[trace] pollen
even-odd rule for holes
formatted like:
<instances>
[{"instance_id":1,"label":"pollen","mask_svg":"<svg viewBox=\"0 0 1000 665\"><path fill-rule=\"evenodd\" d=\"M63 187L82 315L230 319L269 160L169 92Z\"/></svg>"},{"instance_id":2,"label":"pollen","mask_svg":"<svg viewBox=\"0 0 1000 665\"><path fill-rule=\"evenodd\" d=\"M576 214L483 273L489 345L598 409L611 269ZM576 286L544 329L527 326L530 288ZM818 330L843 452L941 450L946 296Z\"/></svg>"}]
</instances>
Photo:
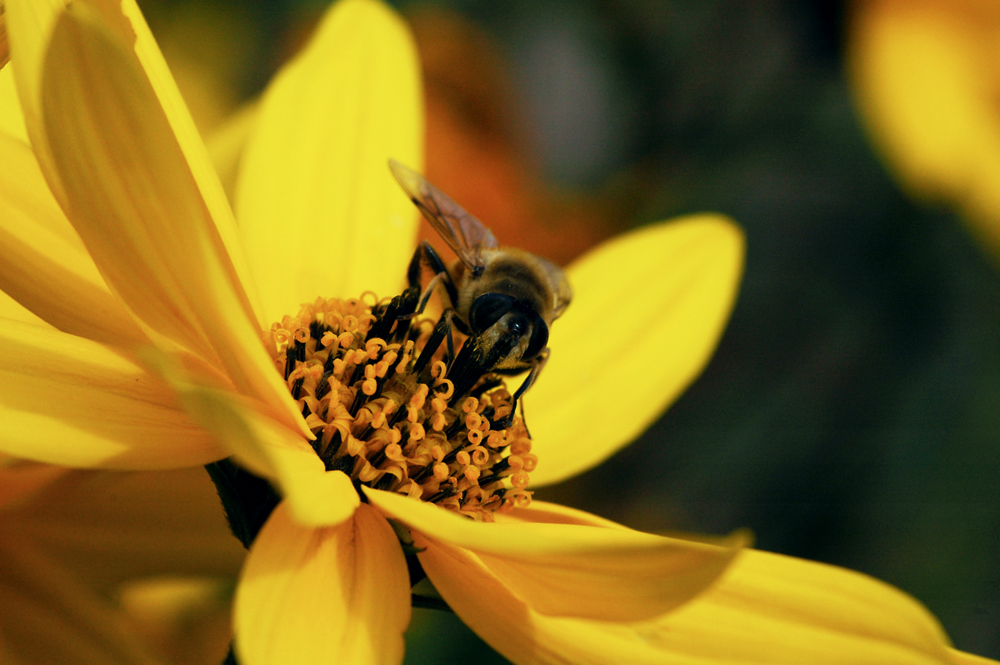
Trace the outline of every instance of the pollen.
<instances>
[{"instance_id":1,"label":"pollen","mask_svg":"<svg viewBox=\"0 0 1000 665\"><path fill-rule=\"evenodd\" d=\"M363 485L424 500L480 521L493 521L493 514L530 504L529 473L537 464L526 427L520 417L508 418L516 406L501 377L485 370L477 354L455 352L473 343L455 330L451 344L444 343L448 335L444 321L414 316L419 293L409 290L394 298L380 301L369 291L357 299L321 299L302 306L296 317L288 316L273 324L263 340L316 439L311 443L329 471L338 470L350 476L358 489Z\"/></svg>"}]
</instances>

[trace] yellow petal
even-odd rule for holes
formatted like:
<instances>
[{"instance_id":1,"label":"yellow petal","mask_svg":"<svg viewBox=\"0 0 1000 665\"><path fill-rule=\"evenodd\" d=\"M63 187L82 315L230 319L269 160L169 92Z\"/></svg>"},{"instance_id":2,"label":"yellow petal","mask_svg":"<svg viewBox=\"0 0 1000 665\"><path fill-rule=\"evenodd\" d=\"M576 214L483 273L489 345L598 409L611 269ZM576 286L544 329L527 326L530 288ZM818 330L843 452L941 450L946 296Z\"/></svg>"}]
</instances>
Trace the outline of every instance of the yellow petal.
<instances>
[{"instance_id":1,"label":"yellow petal","mask_svg":"<svg viewBox=\"0 0 1000 665\"><path fill-rule=\"evenodd\" d=\"M524 400L538 465L531 478L534 486L559 481L594 466L637 437L695 379L711 356L734 302L743 265L744 243L742 232L731 222L721 216L703 215L647 227L603 244L570 267L568 273L575 297L565 314L553 324L550 339L551 359Z\"/></svg>"},{"instance_id":2,"label":"yellow petal","mask_svg":"<svg viewBox=\"0 0 1000 665\"><path fill-rule=\"evenodd\" d=\"M55 197L61 204L65 202L61 185L53 167L51 155L43 126L41 107L41 73L45 52L56 17L65 4L65 0L4 0L5 17L9 46L14 62L3 70L13 76L19 100L17 118L11 121L16 127L19 119L24 126L26 135L30 137L33 149L41 165Z\"/></svg>"},{"instance_id":3,"label":"yellow petal","mask_svg":"<svg viewBox=\"0 0 1000 665\"><path fill-rule=\"evenodd\" d=\"M68 571L49 559L31 543L0 525L0 606L4 607L0 615L0 661L17 665L42 665L50 663L113 663L121 665L155 665L160 662L142 645L123 614L105 598L79 582Z\"/></svg>"},{"instance_id":4,"label":"yellow petal","mask_svg":"<svg viewBox=\"0 0 1000 665\"><path fill-rule=\"evenodd\" d=\"M403 633L410 619L409 579L402 550L389 523L368 505L362 505L352 519L338 526L316 529L304 527L294 521L282 503L275 509L252 546L236 592L234 624L237 656L241 665L270 665L274 663L337 663L345 665L400 665L403 654Z\"/></svg>"},{"instance_id":5,"label":"yellow petal","mask_svg":"<svg viewBox=\"0 0 1000 665\"><path fill-rule=\"evenodd\" d=\"M736 554L739 542L723 547L647 534L630 530L563 524L501 523L478 523L436 506L396 494L365 489L371 504L414 529L418 547L424 539L453 544L474 551L485 566L535 611L553 615L594 618L616 621L635 620L656 616L688 601L702 591L718 577Z\"/></svg>"},{"instance_id":6,"label":"yellow petal","mask_svg":"<svg viewBox=\"0 0 1000 665\"><path fill-rule=\"evenodd\" d=\"M418 556L425 571L442 597L461 619L484 640L509 660L520 665L620 665L624 663L631 665L688 665L683 661L669 660L666 654L651 648L631 624L547 616L536 611L511 591L504 582L491 573L472 552L448 544L432 542Z\"/></svg>"},{"instance_id":7,"label":"yellow petal","mask_svg":"<svg viewBox=\"0 0 1000 665\"><path fill-rule=\"evenodd\" d=\"M246 104L231 115L219 126L214 129L206 139L206 144L211 158L227 196L231 202L235 200L235 189L246 144L255 127L259 103L255 101Z\"/></svg>"},{"instance_id":8,"label":"yellow petal","mask_svg":"<svg viewBox=\"0 0 1000 665\"><path fill-rule=\"evenodd\" d=\"M955 665L987 665L996 664L997 661L953 649L949 649L949 652Z\"/></svg>"},{"instance_id":9,"label":"yellow petal","mask_svg":"<svg viewBox=\"0 0 1000 665\"><path fill-rule=\"evenodd\" d=\"M224 455L223 450L177 408L171 389L136 365L97 343L50 329L9 320L0 321L0 451L17 457L71 466L135 469L174 468L207 463Z\"/></svg>"},{"instance_id":10,"label":"yellow petal","mask_svg":"<svg viewBox=\"0 0 1000 665\"><path fill-rule=\"evenodd\" d=\"M0 229L0 288L60 330L94 340L122 346L134 346L147 340L128 312L108 289L80 239L50 194L37 163L28 146L8 136L0 135Z\"/></svg>"},{"instance_id":11,"label":"yellow petal","mask_svg":"<svg viewBox=\"0 0 1000 665\"><path fill-rule=\"evenodd\" d=\"M293 517L301 524L319 526L339 524L350 517L361 502L348 476L339 471L326 471L324 464L302 436L261 413L250 403L230 393L185 382L167 371L168 380L180 396L185 407L194 419L207 429L235 455L239 462L257 474L275 481L283 495L287 497Z\"/></svg>"},{"instance_id":12,"label":"yellow petal","mask_svg":"<svg viewBox=\"0 0 1000 665\"><path fill-rule=\"evenodd\" d=\"M4 292L0 291L0 318L10 319L21 322L43 327L52 327L47 323Z\"/></svg>"},{"instance_id":13,"label":"yellow petal","mask_svg":"<svg viewBox=\"0 0 1000 665\"><path fill-rule=\"evenodd\" d=\"M933 658L928 662L940 662L940 646L948 642L934 618L909 596L885 584L861 574L827 565L745 549L727 570L718 583L685 607L650 624L634 627L652 645L665 648L678 663L686 663L677 645L686 643L691 651L689 657L699 664L720 663L836 663L842 648L860 653L858 662L877 663L884 646L877 646L878 641L892 641L894 630L901 641L912 641ZM503 518L550 524L584 524L621 529L625 527L582 511L541 501L533 501L529 507L511 510ZM690 628L694 632L673 645L668 636L683 636L681 625L690 626L697 622L684 619L689 611L703 620L703 614L740 596L744 605L740 611L750 614L769 614L779 616L786 624L761 633L761 640L751 639L751 621L739 614L702 621L708 628ZM881 623L880 632L872 633L874 646L868 654L864 636L852 633L850 617L855 612L874 623ZM803 651L802 642L812 640L818 629L810 624L825 624L822 629L833 633L822 638L842 642L829 647L828 655L815 655L814 650L828 648L819 642ZM994 661L948 648L952 660L958 665L985 665ZM732 650L712 649L719 642L733 644ZM803 630L802 637L794 638L793 630ZM813 606L821 608L820 612L801 609ZM704 638L704 645L696 644L699 637ZM888 656L886 662L897 662Z\"/></svg>"},{"instance_id":14,"label":"yellow petal","mask_svg":"<svg viewBox=\"0 0 1000 665\"><path fill-rule=\"evenodd\" d=\"M237 218L268 316L274 321L321 295L347 297L372 289L381 297L397 294L413 251L416 229L415 209L391 177L387 164L390 157L420 168L423 127L418 65L412 38L400 18L384 4L370 0L340 0L326 15L309 46L277 76L262 98L254 132L246 146L236 190Z\"/></svg>"},{"instance_id":15,"label":"yellow petal","mask_svg":"<svg viewBox=\"0 0 1000 665\"><path fill-rule=\"evenodd\" d=\"M134 0L84 0L74 3L73 10L93 16L115 41L127 51L129 60L140 70L146 85L151 89L184 157L185 163L202 196L203 202L215 224L216 241L225 246L229 261L226 266L234 280L244 285L242 306L257 309L256 299L241 250L229 206L196 128L159 49ZM13 65L28 132L37 155L57 200L65 206L67 201L61 176L56 168L43 118L43 76L47 51L54 27L69 4L66 0L6 0Z\"/></svg>"},{"instance_id":16,"label":"yellow petal","mask_svg":"<svg viewBox=\"0 0 1000 665\"><path fill-rule=\"evenodd\" d=\"M887 158L888 163L911 193L925 199L944 199L958 203L983 236L1000 249L1000 125L996 117L995 82L997 78L996 40L1000 19L996 3L916 3L871 1L857 4L851 22L848 61L858 103L876 143Z\"/></svg>"},{"instance_id":17,"label":"yellow petal","mask_svg":"<svg viewBox=\"0 0 1000 665\"><path fill-rule=\"evenodd\" d=\"M946 647L948 640L935 619L918 602L898 590L873 578L840 568L749 549L740 555L716 586L695 601L662 619L647 635L652 645L677 656L680 663L699 658L698 662L736 662L833 665L843 663L880 665L886 663L951 663Z\"/></svg>"},{"instance_id":18,"label":"yellow petal","mask_svg":"<svg viewBox=\"0 0 1000 665\"><path fill-rule=\"evenodd\" d=\"M506 520L510 519L528 522L539 523L570 524L624 529L628 528L616 523L584 511L553 503L536 500L532 500L528 508L515 508L505 514L498 515L498 520Z\"/></svg>"},{"instance_id":19,"label":"yellow petal","mask_svg":"<svg viewBox=\"0 0 1000 665\"><path fill-rule=\"evenodd\" d=\"M893 588L852 572L784 558L753 582L758 557L776 557L750 551L738 557L720 583L685 606L655 621L628 624L547 616L536 611L515 594L470 551L433 541L418 558L444 600L476 634L517 665L617 665L624 662L633 665L803 665L886 665L941 665L952 662L945 648L945 639L934 621L918 604ZM823 568L816 579L799 574L814 567ZM750 557L751 562L741 574L740 565Z\"/></svg>"},{"instance_id":20,"label":"yellow petal","mask_svg":"<svg viewBox=\"0 0 1000 665\"><path fill-rule=\"evenodd\" d=\"M4 134L25 142L28 140L24 119L17 94L12 67L5 67L0 72L0 133Z\"/></svg>"},{"instance_id":21,"label":"yellow petal","mask_svg":"<svg viewBox=\"0 0 1000 665\"><path fill-rule=\"evenodd\" d=\"M59 478L23 502L4 512L0 518L3 525L45 550L52 559L73 572L74 576L93 588L111 593L126 579L158 575L193 575L236 576L246 553L227 527L215 488L202 467L181 470L139 472L63 470Z\"/></svg>"},{"instance_id":22,"label":"yellow petal","mask_svg":"<svg viewBox=\"0 0 1000 665\"><path fill-rule=\"evenodd\" d=\"M976 163L966 159L978 153L977 145L992 133L993 118L977 111L976 89L986 73L977 62L975 41L962 30L961 22L947 12L916 5L909 7L901 3L869 2L856 14L851 35L853 78L860 94L860 106L866 113L880 145L910 183L933 194L960 191L975 174Z\"/></svg>"},{"instance_id":23,"label":"yellow petal","mask_svg":"<svg viewBox=\"0 0 1000 665\"><path fill-rule=\"evenodd\" d=\"M304 422L264 350L253 313L249 309L210 211L153 89L133 55L83 6L71 5L57 20L44 72L43 97L46 131L69 204L71 219L109 285L146 324L148 332L162 335L224 368L240 390L270 406L275 417L309 435Z\"/></svg>"},{"instance_id":24,"label":"yellow petal","mask_svg":"<svg viewBox=\"0 0 1000 665\"><path fill-rule=\"evenodd\" d=\"M134 52L158 99L201 195L223 248L218 251L229 259L223 264L232 280L242 287L236 290L243 306L252 311L259 325L266 326L271 322L263 319L258 297L242 246L232 209L201 136L162 54L135 0L111 0L109 9L104 10L112 23L122 19L135 36ZM101 5L109 0L95 0Z\"/></svg>"},{"instance_id":25,"label":"yellow petal","mask_svg":"<svg viewBox=\"0 0 1000 665\"><path fill-rule=\"evenodd\" d=\"M135 625L136 631L142 635L154 635L158 647L162 652L171 654L186 665L217 665L216 661L223 657L224 641L231 633L232 580L208 577L165 575L153 578L129 580L118 589L116 598Z\"/></svg>"}]
</instances>

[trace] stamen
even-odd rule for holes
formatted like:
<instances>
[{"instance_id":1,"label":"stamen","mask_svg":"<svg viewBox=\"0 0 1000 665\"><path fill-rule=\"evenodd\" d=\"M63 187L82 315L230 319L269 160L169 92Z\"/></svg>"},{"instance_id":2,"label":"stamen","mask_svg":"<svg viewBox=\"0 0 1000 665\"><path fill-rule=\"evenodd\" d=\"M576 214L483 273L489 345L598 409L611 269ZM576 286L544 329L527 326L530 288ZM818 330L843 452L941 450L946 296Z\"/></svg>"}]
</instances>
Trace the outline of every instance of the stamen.
<instances>
[{"instance_id":1,"label":"stamen","mask_svg":"<svg viewBox=\"0 0 1000 665\"><path fill-rule=\"evenodd\" d=\"M487 358L474 338L467 338L452 322L453 311L437 321L413 317L421 293L411 288L400 295L380 302L369 292L358 299L319 299L302 307L296 317L286 316L265 334L265 343L316 438L311 444L328 469L346 472L355 483L418 498L481 521L493 521L493 513L528 504L532 493L525 489L537 461L522 419L515 417L509 428L496 430L496 423L516 407L500 376L487 371L496 354L510 351L493 346ZM457 353L448 358L452 339Z\"/></svg>"}]
</instances>

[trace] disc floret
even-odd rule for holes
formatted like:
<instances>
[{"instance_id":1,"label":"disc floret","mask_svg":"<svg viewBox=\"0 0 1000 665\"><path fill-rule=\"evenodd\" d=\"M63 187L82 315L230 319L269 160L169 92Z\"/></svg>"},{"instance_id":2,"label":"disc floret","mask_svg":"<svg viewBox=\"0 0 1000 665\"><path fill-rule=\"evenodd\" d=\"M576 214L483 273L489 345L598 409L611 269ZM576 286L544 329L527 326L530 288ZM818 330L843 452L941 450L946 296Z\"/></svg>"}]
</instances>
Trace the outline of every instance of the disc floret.
<instances>
[{"instance_id":1,"label":"disc floret","mask_svg":"<svg viewBox=\"0 0 1000 665\"><path fill-rule=\"evenodd\" d=\"M361 485L408 495L479 520L492 521L494 512L530 504L531 492L525 489L537 461L523 420L515 415L509 427L502 428L515 405L501 377L482 370L475 353L449 355L441 320L413 317L417 294L410 292L379 302L370 292L357 299L322 299L302 306L296 317L286 316L265 333L265 342L315 438L311 443L328 470L340 470L350 476L359 490ZM451 377L460 377L462 394L457 394Z\"/></svg>"}]
</instances>

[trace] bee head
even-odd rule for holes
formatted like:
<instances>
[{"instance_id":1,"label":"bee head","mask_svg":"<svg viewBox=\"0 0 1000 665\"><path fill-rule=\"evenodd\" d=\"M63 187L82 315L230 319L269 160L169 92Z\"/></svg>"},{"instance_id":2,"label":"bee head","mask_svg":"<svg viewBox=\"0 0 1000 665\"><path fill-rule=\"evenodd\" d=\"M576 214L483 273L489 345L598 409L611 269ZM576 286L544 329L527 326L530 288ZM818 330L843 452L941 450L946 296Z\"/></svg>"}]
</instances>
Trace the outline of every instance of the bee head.
<instances>
[{"instance_id":1,"label":"bee head","mask_svg":"<svg viewBox=\"0 0 1000 665\"><path fill-rule=\"evenodd\" d=\"M519 341L513 346L522 348L520 359L529 360L539 355L547 345L549 332L546 323L534 309L509 295L497 293L485 293L474 300L469 310L469 324L474 334L481 335L502 320L507 333Z\"/></svg>"},{"instance_id":2,"label":"bee head","mask_svg":"<svg viewBox=\"0 0 1000 665\"><path fill-rule=\"evenodd\" d=\"M480 335L495 324L505 315L513 309L517 299L508 295L497 293L485 293L475 299L469 309L469 325L475 334Z\"/></svg>"}]
</instances>

